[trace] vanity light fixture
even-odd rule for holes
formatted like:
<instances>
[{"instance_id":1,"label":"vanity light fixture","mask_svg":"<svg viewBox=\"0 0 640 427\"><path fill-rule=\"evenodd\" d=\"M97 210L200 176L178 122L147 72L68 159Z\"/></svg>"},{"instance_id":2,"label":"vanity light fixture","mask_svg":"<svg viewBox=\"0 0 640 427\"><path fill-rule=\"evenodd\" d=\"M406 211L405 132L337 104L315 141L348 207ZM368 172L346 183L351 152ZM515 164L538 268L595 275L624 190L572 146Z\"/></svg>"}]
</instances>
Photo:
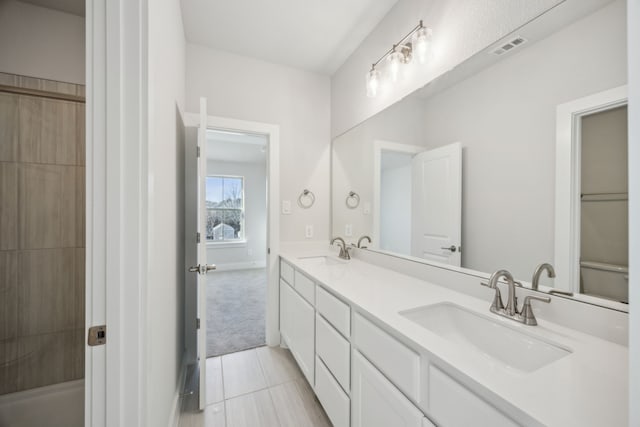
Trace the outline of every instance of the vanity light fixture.
<instances>
[{"instance_id":1,"label":"vanity light fixture","mask_svg":"<svg viewBox=\"0 0 640 427\"><path fill-rule=\"evenodd\" d=\"M382 61L386 60L388 68L388 75L391 82L396 83L399 79L402 70L402 66L411 62L414 53L417 55L419 64L427 63L429 46L432 33L431 29L424 26L421 19L419 24L415 27L405 36L373 64L366 76L366 80L367 96L372 98L377 96L382 82L382 76L377 66L383 66Z\"/></svg>"}]
</instances>

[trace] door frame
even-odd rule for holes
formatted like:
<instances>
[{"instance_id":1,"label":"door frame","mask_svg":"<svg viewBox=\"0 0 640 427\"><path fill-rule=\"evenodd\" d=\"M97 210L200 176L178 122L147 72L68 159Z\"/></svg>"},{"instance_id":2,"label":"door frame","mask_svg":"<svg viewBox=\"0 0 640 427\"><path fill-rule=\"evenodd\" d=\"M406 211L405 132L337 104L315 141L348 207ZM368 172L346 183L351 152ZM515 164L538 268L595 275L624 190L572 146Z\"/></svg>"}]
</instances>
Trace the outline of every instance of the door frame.
<instances>
[{"instance_id":1,"label":"door frame","mask_svg":"<svg viewBox=\"0 0 640 427\"><path fill-rule=\"evenodd\" d=\"M267 191L267 245L268 249L267 258L267 294L265 324L266 332L266 345L271 346L276 346L280 344L279 322L279 276L278 259L280 235L280 217L279 206L280 194L279 147L280 129L278 125L216 116L207 116L207 128L264 135L268 137L267 148L267 166L266 164L268 186ZM185 126L197 126L199 118L196 113L185 113Z\"/></svg>"},{"instance_id":2,"label":"door frame","mask_svg":"<svg viewBox=\"0 0 640 427\"><path fill-rule=\"evenodd\" d=\"M585 116L619 107L628 104L628 93L627 84L564 103L557 106L556 121L556 176L555 199L555 234L554 261L556 276L554 283L556 287L573 293L576 299L627 312L629 305L581 294L579 286L580 269L579 265L580 253L580 218L581 136L580 119Z\"/></svg>"},{"instance_id":3,"label":"door frame","mask_svg":"<svg viewBox=\"0 0 640 427\"><path fill-rule=\"evenodd\" d=\"M371 246L379 248L380 240L380 210L381 174L381 167L382 151L391 151L410 154L416 154L422 151L428 150L428 148L414 145L400 143L384 140L374 140L373 149L373 234L372 238L373 242Z\"/></svg>"},{"instance_id":4,"label":"door frame","mask_svg":"<svg viewBox=\"0 0 640 427\"><path fill-rule=\"evenodd\" d=\"M86 4L86 188L85 333L90 326L107 325L107 344L94 347L85 346L85 426L146 425L148 382L146 373L147 317L148 181L148 48L147 29L148 15L147 0L88 0Z\"/></svg>"}]
</instances>

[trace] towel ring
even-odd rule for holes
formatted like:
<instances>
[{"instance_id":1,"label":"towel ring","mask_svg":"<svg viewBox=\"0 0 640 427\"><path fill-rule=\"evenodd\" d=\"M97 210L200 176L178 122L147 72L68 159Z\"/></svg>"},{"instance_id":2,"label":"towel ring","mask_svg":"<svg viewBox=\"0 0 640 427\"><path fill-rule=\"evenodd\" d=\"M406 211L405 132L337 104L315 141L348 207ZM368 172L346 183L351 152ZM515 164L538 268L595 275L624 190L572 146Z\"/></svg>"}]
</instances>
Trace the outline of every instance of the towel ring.
<instances>
[{"instance_id":1,"label":"towel ring","mask_svg":"<svg viewBox=\"0 0 640 427\"><path fill-rule=\"evenodd\" d=\"M360 196L356 193L352 191L351 190L345 200L345 202L346 206L350 209L354 209L358 207L360 202Z\"/></svg>"},{"instance_id":2,"label":"towel ring","mask_svg":"<svg viewBox=\"0 0 640 427\"><path fill-rule=\"evenodd\" d=\"M306 209L312 207L315 202L315 197L314 193L307 189L304 189L302 193L299 195L298 200L298 204L301 208Z\"/></svg>"}]
</instances>

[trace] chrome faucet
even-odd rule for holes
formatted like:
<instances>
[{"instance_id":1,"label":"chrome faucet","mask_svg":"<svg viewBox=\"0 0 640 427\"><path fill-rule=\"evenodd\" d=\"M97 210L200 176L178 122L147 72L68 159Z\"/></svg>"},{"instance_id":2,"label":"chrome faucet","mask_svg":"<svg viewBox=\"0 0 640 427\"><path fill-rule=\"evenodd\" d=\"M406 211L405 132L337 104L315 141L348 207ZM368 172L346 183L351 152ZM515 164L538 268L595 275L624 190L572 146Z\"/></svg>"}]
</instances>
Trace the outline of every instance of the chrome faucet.
<instances>
[{"instance_id":1,"label":"chrome faucet","mask_svg":"<svg viewBox=\"0 0 640 427\"><path fill-rule=\"evenodd\" d=\"M532 282L532 290L538 290L539 286L539 281L542 274L546 269L548 278L555 278L556 276L554 268L551 264L547 263L543 263L538 265L535 270L533 275Z\"/></svg>"},{"instance_id":2,"label":"chrome faucet","mask_svg":"<svg viewBox=\"0 0 640 427\"><path fill-rule=\"evenodd\" d=\"M495 295L491 306L490 311L501 316L529 325L538 325L531 306L531 300L536 300L548 303L552 300L548 297L540 297L532 295L526 296L523 304L522 311L518 311L516 291L516 287L521 287L520 283L515 281L511 273L506 270L498 270L491 275L488 284L482 282L481 284L495 290ZM507 306L504 308L499 288L497 286L500 278L506 279L508 286L508 297Z\"/></svg>"},{"instance_id":3,"label":"chrome faucet","mask_svg":"<svg viewBox=\"0 0 640 427\"><path fill-rule=\"evenodd\" d=\"M357 242L357 248L367 248L367 246L361 246L362 241L366 239L369 242L367 243L371 243L372 241L370 237L366 235L364 235L360 237Z\"/></svg>"},{"instance_id":4,"label":"chrome faucet","mask_svg":"<svg viewBox=\"0 0 640 427\"><path fill-rule=\"evenodd\" d=\"M331 245L332 245L337 241L339 244L340 251L338 257L342 259L348 260L351 258L349 252L349 248L341 237L336 237L331 240Z\"/></svg>"}]
</instances>

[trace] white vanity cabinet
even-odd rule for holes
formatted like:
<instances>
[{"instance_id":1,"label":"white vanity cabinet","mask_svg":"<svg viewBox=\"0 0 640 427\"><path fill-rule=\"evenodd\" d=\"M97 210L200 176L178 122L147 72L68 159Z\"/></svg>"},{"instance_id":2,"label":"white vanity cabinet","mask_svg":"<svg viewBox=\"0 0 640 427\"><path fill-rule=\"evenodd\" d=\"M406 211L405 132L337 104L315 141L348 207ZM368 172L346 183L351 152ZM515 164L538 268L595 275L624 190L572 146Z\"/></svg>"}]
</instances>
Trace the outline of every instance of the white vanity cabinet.
<instances>
[{"instance_id":1,"label":"white vanity cabinet","mask_svg":"<svg viewBox=\"0 0 640 427\"><path fill-rule=\"evenodd\" d=\"M490 403L428 360L423 352L418 352L395 334L388 332L378 320L353 308L306 273L281 260L280 265L280 329L281 335L325 410L334 427L434 427L432 420L442 427L477 426L515 427L519 425Z\"/></svg>"},{"instance_id":2,"label":"white vanity cabinet","mask_svg":"<svg viewBox=\"0 0 640 427\"><path fill-rule=\"evenodd\" d=\"M295 290L293 286L285 281L281 274L280 287L280 327L281 335L308 381L313 387L315 382L315 310L313 306ZM287 263L281 262L281 273L283 270L282 266Z\"/></svg>"}]
</instances>

